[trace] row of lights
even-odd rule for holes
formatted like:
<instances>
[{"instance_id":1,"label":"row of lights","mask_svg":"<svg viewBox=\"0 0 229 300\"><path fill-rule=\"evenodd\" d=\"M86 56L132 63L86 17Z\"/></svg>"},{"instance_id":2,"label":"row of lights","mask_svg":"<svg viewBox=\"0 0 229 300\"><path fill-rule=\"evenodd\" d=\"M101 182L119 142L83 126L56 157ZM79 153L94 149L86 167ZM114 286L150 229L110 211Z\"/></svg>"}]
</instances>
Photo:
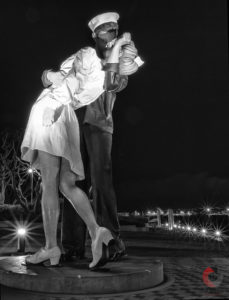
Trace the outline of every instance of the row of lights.
<instances>
[{"instance_id":1,"label":"row of lights","mask_svg":"<svg viewBox=\"0 0 229 300\"><path fill-rule=\"evenodd\" d=\"M148 210L146 213L146 215L150 216L155 215L157 215L157 212L156 211L152 211ZM183 215L189 215L189 216L193 214L189 211L185 212L184 211L180 211L180 214ZM167 211L166 213L162 211L160 211L160 214L162 215L166 214L164 215L167 215ZM135 215L137 215L137 212L135 212ZM140 216L140 213L139 214Z\"/></svg>"},{"instance_id":2,"label":"row of lights","mask_svg":"<svg viewBox=\"0 0 229 300\"><path fill-rule=\"evenodd\" d=\"M146 215L150 216L157 215L157 212L152 210L148 210L146 213ZM181 210L179 213L181 215L186 215L190 216L194 213L190 211L188 211L186 212ZM210 207L206 207L202 210L206 213L209 214L211 213L213 209ZM228 214L229 212L229 207L226 207L225 209ZM161 215L166 214L168 214L162 211L160 211L160 213ZM136 211L135 212L135 215L139 215L141 214ZM174 214L177 214L175 211Z\"/></svg>"},{"instance_id":3,"label":"row of lights","mask_svg":"<svg viewBox=\"0 0 229 300\"><path fill-rule=\"evenodd\" d=\"M215 208L211 207L204 207L203 209L205 212L209 213ZM229 212L229 207L226 207L226 211Z\"/></svg>"},{"instance_id":4,"label":"row of lights","mask_svg":"<svg viewBox=\"0 0 229 300\"><path fill-rule=\"evenodd\" d=\"M203 228L198 231L199 230L195 227L191 227L190 225L184 226L179 225L175 224L174 223L173 227L170 228L172 231L175 227L175 229L179 229L184 230L190 232L196 233L200 233L204 236L206 236L208 232L206 228ZM222 232L219 230L215 230L214 235L215 237L220 238L222 236ZM168 229L169 225L168 222L167 224L166 222L165 225Z\"/></svg>"}]
</instances>

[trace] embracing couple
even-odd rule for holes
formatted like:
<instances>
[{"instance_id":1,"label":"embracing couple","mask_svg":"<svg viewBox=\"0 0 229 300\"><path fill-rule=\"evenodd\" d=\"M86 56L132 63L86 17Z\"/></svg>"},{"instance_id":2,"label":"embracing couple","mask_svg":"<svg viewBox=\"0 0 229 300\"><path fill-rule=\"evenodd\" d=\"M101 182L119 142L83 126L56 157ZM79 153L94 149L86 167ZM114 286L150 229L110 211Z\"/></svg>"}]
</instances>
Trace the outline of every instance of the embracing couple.
<instances>
[{"instance_id":1,"label":"embracing couple","mask_svg":"<svg viewBox=\"0 0 229 300\"><path fill-rule=\"evenodd\" d=\"M95 16L88 25L92 31L92 36L95 42L95 48L87 47L81 49L62 63L59 72L48 70L43 72L42 79L45 88L32 107L21 147L22 159L29 162L32 167L40 170L42 179L42 213L45 236L45 247L34 254L26 257L26 264L37 264L48 261L53 266L58 265L62 252L57 243L57 228L60 210L59 199L59 192L61 192L75 210L75 220L80 217L86 225L91 239L92 260L89 265L89 270L95 270L109 262L109 249L112 243L115 250L114 258L125 254L125 247L123 242L120 238L120 228L118 220L116 198L112 181L111 153L113 128L112 111L116 94L127 86L128 76L136 72L142 63L129 33L125 33L118 38L118 24L119 14L111 12ZM90 169L90 176L93 198L93 210L87 194L75 183L85 178L82 156L83 156L81 144L84 140L89 161ZM68 234L68 230L74 232L74 216L71 211L71 207L65 205L63 223L68 225L63 229L63 240ZM86 105L82 128L79 131L79 123L75 111ZM80 239L85 242L83 235Z\"/></svg>"}]
</instances>

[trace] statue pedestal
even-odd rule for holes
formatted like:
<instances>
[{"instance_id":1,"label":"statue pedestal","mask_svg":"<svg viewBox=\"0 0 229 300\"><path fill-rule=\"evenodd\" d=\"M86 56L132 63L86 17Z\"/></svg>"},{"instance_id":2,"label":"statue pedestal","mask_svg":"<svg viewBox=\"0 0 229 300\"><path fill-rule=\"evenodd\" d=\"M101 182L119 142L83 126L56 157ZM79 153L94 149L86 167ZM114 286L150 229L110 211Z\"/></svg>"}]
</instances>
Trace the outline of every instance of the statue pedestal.
<instances>
[{"instance_id":1,"label":"statue pedestal","mask_svg":"<svg viewBox=\"0 0 229 300\"><path fill-rule=\"evenodd\" d=\"M88 261L81 261L68 263L64 263L62 267L49 268L41 266L24 266L25 256L16 256L14 257L5 257L0 260L0 273L1 295L3 300L70 300L79 299L77 296L87 295L88 296L121 293L143 290L152 288L161 284L164 280L163 265L160 261L153 261L149 264L137 258L132 259L131 257L126 259L121 262L109 263L98 271L94 272L88 270Z\"/></svg>"}]
</instances>

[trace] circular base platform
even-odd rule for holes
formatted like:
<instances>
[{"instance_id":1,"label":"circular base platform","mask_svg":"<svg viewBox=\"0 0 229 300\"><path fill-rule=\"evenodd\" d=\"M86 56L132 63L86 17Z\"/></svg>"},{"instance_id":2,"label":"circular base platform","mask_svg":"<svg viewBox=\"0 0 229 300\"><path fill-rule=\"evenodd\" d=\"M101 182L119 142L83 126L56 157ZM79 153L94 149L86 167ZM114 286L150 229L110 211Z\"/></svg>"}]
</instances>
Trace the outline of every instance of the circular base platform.
<instances>
[{"instance_id":1,"label":"circular base platform","mask_svg":"<svg viewBox=\"0 0 229 300\"><path fill-rule=\"evenodd\" d=\"M0 284L11 288L23 290L27 293L40 293L48 295L54 294L71 295L85 295L110 294L128 292L149 289L159 285L163 282L164 278L162 261L153 261L149 264L144 262L141 258L127 258L121 262L110 263L96 272L92 272L88 270L88 264L87 260L78 262L64 263L62 267L50 268L39 266L24 266L25 256L16 256L14 257L7 257L0 260Z\"/></svg>"}]
</instances>

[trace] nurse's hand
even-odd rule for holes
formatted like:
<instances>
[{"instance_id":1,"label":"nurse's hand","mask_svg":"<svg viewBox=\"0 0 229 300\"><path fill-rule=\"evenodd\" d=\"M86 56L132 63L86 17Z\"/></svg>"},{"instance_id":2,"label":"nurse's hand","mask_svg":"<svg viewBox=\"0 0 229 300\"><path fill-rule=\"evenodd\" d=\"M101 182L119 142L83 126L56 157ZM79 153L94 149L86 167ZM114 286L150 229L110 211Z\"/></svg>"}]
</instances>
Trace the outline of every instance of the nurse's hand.
<instances>
[{"instance_id":1,"label":"nurse's hand","mask_svg":"<svg viewBox=\"0 0 229 300\"><path fill-rule=\"evenodd\" d=\"M55 110L51 108L47 107L48 108L45 108L43 115L43 126L47 127L52 125L54 122L54 120Z\"/></svg>"},{"instance_id":2,"label":"nurse's hand","mask_svg":"<svg viewBox=\"0 0 229 300\"><path fill-rule=\"evenodd\" d=\"M130 44L131 40L131 34L128 32L126 32L122 34L122 36L117 39L115 43L116 45L123 46L127 44Z\"/></svg>"}]
</instances>

